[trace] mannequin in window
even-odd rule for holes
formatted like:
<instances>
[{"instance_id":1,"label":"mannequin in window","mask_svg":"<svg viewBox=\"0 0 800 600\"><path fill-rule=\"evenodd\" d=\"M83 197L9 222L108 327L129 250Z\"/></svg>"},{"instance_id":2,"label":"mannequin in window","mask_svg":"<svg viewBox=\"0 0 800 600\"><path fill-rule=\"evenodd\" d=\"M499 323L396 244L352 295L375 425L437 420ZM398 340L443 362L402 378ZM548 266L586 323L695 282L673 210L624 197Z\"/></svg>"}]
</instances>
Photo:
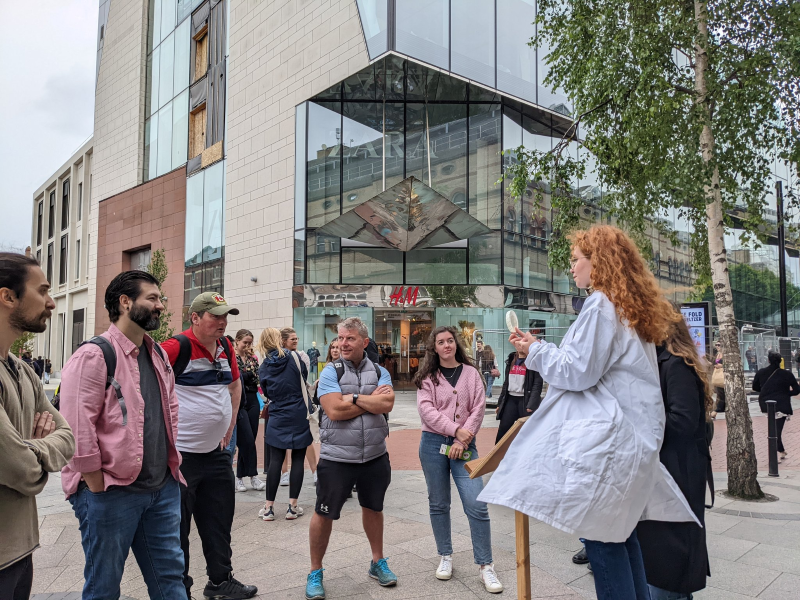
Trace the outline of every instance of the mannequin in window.
<instances>
[{"instance_id":1,"label":"mannequin in window","mask_svg":"<svg viewBox=\"0 0 800 600\"><path fill-rule=\"evenodd\" d=\"M310 367L309 371L310 379L312 383L317 378L318 372L318 360L321 352L317 348L316 341L312 341L312 347L306 351L310 362Z\"/></svg>"}]
</instances>

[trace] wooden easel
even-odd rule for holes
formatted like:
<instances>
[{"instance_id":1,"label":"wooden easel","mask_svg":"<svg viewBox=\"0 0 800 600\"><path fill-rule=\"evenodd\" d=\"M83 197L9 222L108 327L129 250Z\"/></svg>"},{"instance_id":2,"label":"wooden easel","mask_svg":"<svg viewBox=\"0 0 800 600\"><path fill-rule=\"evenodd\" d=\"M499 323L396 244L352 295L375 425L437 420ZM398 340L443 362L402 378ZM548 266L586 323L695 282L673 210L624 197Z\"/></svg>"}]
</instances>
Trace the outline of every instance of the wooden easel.
<instances>
[{"instance_id":1,"label":"wooden easel","mask_svg":"<svg viewBox=\"0 0 800 600\"><path fill-rule=\"evenodd\" d=\"M517 579L517 600L531 600L529 521L528 515L515 510L516 567ZM511 428L486 456L466 463L465 467L471 478L480 477L496 470L522 426L529 417L523 417L515 422Z\"/></svg>"}]
</instances>

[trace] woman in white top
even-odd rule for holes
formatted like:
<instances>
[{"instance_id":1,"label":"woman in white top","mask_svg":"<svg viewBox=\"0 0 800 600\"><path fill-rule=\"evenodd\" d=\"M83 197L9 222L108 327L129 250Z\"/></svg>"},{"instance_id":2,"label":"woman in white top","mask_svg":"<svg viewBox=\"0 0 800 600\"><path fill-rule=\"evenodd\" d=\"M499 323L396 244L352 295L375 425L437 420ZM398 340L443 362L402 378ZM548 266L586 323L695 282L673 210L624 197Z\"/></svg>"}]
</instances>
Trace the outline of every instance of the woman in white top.
<instances>
[{"instance_id":1,"label":"woman in white top","mask_svg":"<svg viewBox=\"0 0 800 600\"><path fill-rule=\"evenodd\" d=\"M526 366L539 372L550 387L538 410L526 422L479 499L513 508L567 532L585 538L599 600L646 600L649 594L635 527L640 518L668 521L697 521L679 488L658 459L664 433L665 415L660 388L655 346L666 338L671 323L676 317L631 239L616 227L598 226L573 234L571 272L579 289L594 289L560 346L538 340L532 335L518 330L510 339L517 349L528 353Z\"/></svg>"}]
</instances>

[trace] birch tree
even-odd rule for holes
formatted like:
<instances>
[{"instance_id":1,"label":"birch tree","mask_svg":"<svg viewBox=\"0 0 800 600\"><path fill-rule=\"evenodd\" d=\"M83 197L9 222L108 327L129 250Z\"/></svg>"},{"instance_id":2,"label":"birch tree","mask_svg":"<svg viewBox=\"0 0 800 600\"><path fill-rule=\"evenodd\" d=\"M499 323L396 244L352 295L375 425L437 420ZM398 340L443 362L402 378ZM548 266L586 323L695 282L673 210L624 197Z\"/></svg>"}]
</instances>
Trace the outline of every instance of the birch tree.
<instances>
[{"instance_id":1,"label":"birch tree","mask_svg":"<svg viewBox=\"0 0 800 600\"><path fill-rule=\"evenodd\" d=\"M563 90L573 106L574 127L549 153L520 147L504 176L513 196L519 196L530 181L542 181L552 189L554 236L549 258L552 267L566 269L569 253L566 235L579 224L580 205L569 183L580 177L587 165L567 150L575 140L595 159L597 179L607 191L600 203L637 237L654 224L666 228L659 218L672 209L689 222L692 232L693 268L698 288L712 287L724 359L726 402L728 492L742 498L760 498L751 418L748 410L728 268L725 235L735 229L743 244L765 242L775 224L767 222L765 210L773 182L771 171L777 160L790 163L794 176L800 153L798 118L800 114L800 3L787 1L722 0L540 0L531 45L548 54L546 85ZM794 223L799 212L792 196L786 214Z\"/></svg>"}]
</instances>

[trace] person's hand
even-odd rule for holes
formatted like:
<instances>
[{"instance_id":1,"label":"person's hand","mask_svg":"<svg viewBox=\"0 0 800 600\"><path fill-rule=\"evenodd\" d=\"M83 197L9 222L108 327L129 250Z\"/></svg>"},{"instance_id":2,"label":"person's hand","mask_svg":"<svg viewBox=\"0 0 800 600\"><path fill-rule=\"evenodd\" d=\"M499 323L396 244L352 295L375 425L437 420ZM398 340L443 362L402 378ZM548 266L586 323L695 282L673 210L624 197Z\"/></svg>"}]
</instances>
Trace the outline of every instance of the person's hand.
<instances>
[{"instance_id":1,"label":"person's hand","mask_svg":"<svg viewBox=\"0 0 800 600\"><path fill-rule=\"evenodd\" d=\"M468 446L474 437L474 435L469 430L462 428L458 428L456 434L456 438L464 447Z\"/></svg>"},{"instance_id":2,"label":"person's hand","mask_svg":"<svg viewBox=\"0 0 800 600\"><path fill-rule=\"evenodd\" d=\"M55 431L56 426L53 422L52 414L45 410L44 412L35 414L34 419L34 425L31 439L44 439L46 436Z\"/></svg>"},{"instance_id":3,"label":"person's hand","mask_svg":"<svg viewBox=\"0 0 800 600\"><path fill-rule=\"evenodd\" d=\"M495 413L496 415L499 414L500 407L498 405L495 409Z\"/></svg>"},{"instance_id":4,"label":"person's hand","mask_svg":"<svg viewBox=\"0 0 800 600\"><path fill-rule=\"evenodd\" d=\"M528 413L532 413L533 412L532 409L527 409L527 410Z\"/></svg>"},{"instance_id":5,"label":"person's hand","mask_svg":"<svg viewBox=\"0 0 800 600\"><path fill-rule=\"evenodd\" d=\"M452 459L460 459L462 456L465 449L456 439L451 446L449 453L448 452L448 457Z\"/></svg>"},{"instance_id":6,"label":"person's hand","mask_svg":"<svg viewBox=\"0 0 800 600\"><path fill-rule=\"evenodd\" d=\"M92 472L82 473L82 477L90 491L96 494L100 493L104 491L104 479L102 470L98 470Z\"/></svg>"},{"instance_id":7,"label":"person's hand","mask_svg":"<svg viewBox=\"0 0 800 600\"><path fill-rule=\"evenodd\" d=\"M529 354L530 345L539 341L537 337L529 333L524 333L518 328L516 328L514 333L511 334L508 341L513 345L518 352Z\"/></svg>"},{"instance_id":8,"label":"person's hand","mask_svg":"<svg viewBox=\"0 0 800 600\"><path fill-rule=\"evenodd\" d=\"M228 446L232 437L233 432L233 428L230 428L226 433L220 444L221 449L225 450Z\"/></svg>"},{"instance_id":9,"label":"person's hand","mask_svg":"<svg viewBox=\"0 0 800 600\"><path fill-rule=\"evenodd\" d=\"M392 393L393 389L390 385L385 384L378 387L374 390L373 395L381 395L388 394Z\"/></svg>"}]
</instances>

